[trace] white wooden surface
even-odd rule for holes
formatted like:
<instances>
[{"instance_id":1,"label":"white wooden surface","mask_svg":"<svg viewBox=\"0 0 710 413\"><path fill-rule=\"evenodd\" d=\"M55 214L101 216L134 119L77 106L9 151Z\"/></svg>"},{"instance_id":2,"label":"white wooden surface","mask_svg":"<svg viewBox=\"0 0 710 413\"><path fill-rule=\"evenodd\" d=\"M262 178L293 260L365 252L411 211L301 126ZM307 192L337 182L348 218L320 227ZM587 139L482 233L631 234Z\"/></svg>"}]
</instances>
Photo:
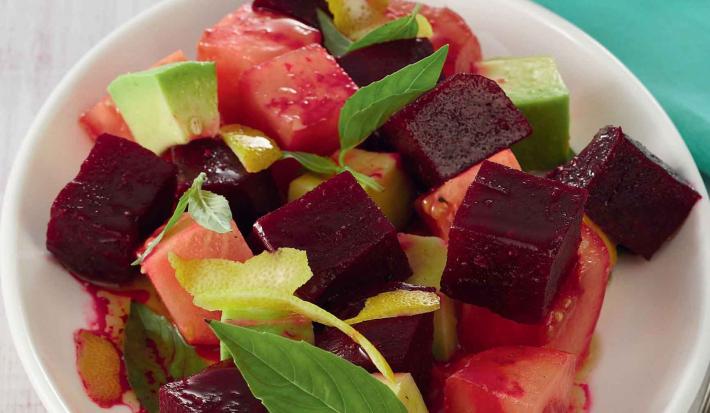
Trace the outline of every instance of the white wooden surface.
<instances>
[{"instance_id":1,"label":"white wooden surface","mask_svg":"<svg viewBox=\"0 0 710 413\"><path fill-rule=\"evenodd\" d=\"M0 201L3 196L8 173L17 150L34 116L48 95L74 63L97 42L112 30L144 9L158 2L153 0L0 0ZM9 335L4 309L0 305L0 413L32 413L45 411L31 387L19 361Z\"/></svg>"}]
</instances>

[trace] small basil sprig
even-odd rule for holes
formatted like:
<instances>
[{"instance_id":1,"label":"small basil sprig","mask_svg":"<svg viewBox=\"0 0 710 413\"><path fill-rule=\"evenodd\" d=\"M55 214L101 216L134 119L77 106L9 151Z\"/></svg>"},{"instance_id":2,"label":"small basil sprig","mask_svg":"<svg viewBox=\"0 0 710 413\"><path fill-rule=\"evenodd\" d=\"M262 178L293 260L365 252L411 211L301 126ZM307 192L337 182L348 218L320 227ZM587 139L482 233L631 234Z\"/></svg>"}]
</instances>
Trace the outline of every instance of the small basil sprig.
<instances>
[{"instance_id":1,"label":"small basil sprig","mask_svg":"<svg viewBox=\"0 0 710 413\"><path fill-rule=\"evenodd\" d=\"M158 413L159 409L158 396L158 391L161 385L183 378L201 371L207 366L203 359L198 355L193 347L186 343L174 326L166 318L155 313L143 304L132 302L129 316L125 328L125 332L123 352L128 382L138 398L143 408L150 413Z\"/></svg>"},{"instance_id":2,"label":"small basil sprig","mask_svg":"<svg viewBox=\"0 0 710 413\"><path fill-rule=\"evenodd\" d=\"M422 5L417 4L409 15L396 19L374 29L358 40L353 42L344 35L337 29L332 20L326 13L319 9L317 10L317 14L323 35L325 48L332 54L339 57L353 51L377 44L399 40L412 39L417 37L419 30L419 25L417 19L417 15Z\"/></svg>"},{"instance_id":3,"label":"small basil sprig","mask_svg":"<svg viewBox=\"0 0 710 413\"><path fill-rule=\"evenodd\" d=\"M435 86L439 80L448 51L447 44L429 56L360 89L349 98L341 109L339 119L340 152L337 163L330 158L303 152L283 151L283 158L295 159L308 170L323 175L331 175L346 171L350 172L363 186L382 191L382 186L370 177L356 171L346 165L345 158L348 151L358 146L369 136L379 128L395 113Z\"/></svg>"},{"instance_id":4,"label":"small basil sprig","mask_svg":"<svg viewBox=\"0 0 710 413\"><path fill-rule=\"evenodd\" d=\"M131 265L140 265L162 240L170 229L175 226L182 216L186 209L197 223L207 229L219 233L227 233L232 230L231 225L232 216L228 201L224 197L202 189L206 176L204 172L198 175L194 180L190 188L182 194L172 215L162 230L148 245L145 250Z\"/></svg>"},{"instance_id":5,"label":"small basil sprig","mask_svg":"<svg viewBox=\"0 0 710 413\"><path fill-rule=\"evenodd\" d=\"M356 412L361 413L406 413L406 408L390 389L361 368L333 354L304 342L291 340L273 334L260 332L228 324L213 321L209 324L219 339L229 350L237 366L255 397L261 400L270 413L289 413L294 411L294 406L298 406L297 410L310 412L325 411L336 413Z\"/></svg>"}]
</instances>

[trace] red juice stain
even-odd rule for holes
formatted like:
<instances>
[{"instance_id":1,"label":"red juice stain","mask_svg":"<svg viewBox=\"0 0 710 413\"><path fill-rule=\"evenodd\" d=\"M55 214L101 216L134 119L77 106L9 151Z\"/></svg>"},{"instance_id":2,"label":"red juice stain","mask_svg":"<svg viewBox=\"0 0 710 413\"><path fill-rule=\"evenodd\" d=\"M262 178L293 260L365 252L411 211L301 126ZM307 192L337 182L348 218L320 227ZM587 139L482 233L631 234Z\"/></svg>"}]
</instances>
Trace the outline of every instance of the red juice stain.
<instances>
[{"instance_id":1,"label":"red juice stain","mask_svg":"<svg viewBox=\"0 0 710 413\"><path fill-rule=\"evenodd\" d=\"M167 311L147 278L143 277L124 287L101 287L75 277L91 298L91 305L86 314L88 328L77 330L74 334L76 354L76 367L87 395L95 403L103 409L123 404L135 412L143 411L129 385L122 356L124 329L129 314L131 301L141 302L157 313L168 316Z\"/></svg>"}]
</instances>

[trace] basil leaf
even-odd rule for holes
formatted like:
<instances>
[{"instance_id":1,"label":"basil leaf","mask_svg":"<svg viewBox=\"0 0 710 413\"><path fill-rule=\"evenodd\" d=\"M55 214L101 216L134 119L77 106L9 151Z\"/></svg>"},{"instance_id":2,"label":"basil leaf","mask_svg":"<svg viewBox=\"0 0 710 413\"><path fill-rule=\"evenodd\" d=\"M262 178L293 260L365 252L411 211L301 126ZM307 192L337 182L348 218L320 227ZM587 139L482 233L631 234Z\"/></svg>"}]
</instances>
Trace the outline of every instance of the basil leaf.
<instances>
[{"instance_id":1,"label":"basil leaf","mask_svg":"<svg viewBox=\"0 0 710 413\"><path fill-rule=\"evenodd\" d=\"M369 176L363 174L347 166L346 165L343 169L348 172L350 172L357 181L365 188L369 188L374 190L380 192L384 190L383 186L378 183L375 179Z\"/></svg>"},{"instance_id":2,"label":"basil leaf","mask_svg":"<svg viewBox=\"0 0 710 413\"><path fill-rule=\"evenodd\" d=\"M231 223L232 218L231 211L229 204L225 197L216 194L209 191L197 189L190 194L188 211L198 224L207 229L219 233L227 233L232 230Z\"/></svg>"},{"instance_id":3,"label":"basil leaf","mask_svg":"<svg viewBox=\"0 0 710 413\"><path fill-rule=\"evenodd\" d=\"M389 22L371 31L360 39L350 44L345 53L347 53L376 44L399 40L416 38L419 30L419 26L416 17L422 5L417 4L409 15Z\"/></svg>"},{"instance_id":4,"label":"basil leaf","mask_svg":"<svg viewBox=\"0 0 710 413\"><path fill-rule=\"evenodd\" d=\"M285 159L289 158L294 159L307 169L312 172L323 175L332 175L340 172L341 168L330 158L304 152L297 152L283 151L283 158Z\"/></svg>"},{"instance_id":5,"label":"basil leaf","mask_svg":"<svg viewBox=\"0 0 710 413\"><path fill-rule=\"evenodd\" d=\"M225 233L231 231L231 221L232 217L228 202L225 197L201 189L206 178L206 174L202 172L194 179L190 188L182 194L171 217L161 231L148 245L144 251L132 264L133 266L142 264L145 259L163 239L168 231L179 221L186 209L190 209L188 210L197 223L207 229L220 233Z\"/></svg>"},{"instance_id":6,"label":"basil leaf","mask_svg":"<svg viewBox=\"0 0 710 413\"><path fill-rule=\"evenodd\" d=\"M341 146L341 159L346 151L357 146L382 125L395 113L435 86L440 76L448 51L448 45L441 48L431 55L365 87L361 88L347 100L340 112L339 131Z\"/></svg>"},{"instance_id":7,"label":"basil leaf","mask_svg":"<svg viewBox=\"0 0 710 413\"><path fill-rule=\"evenodd\" d=\"M297 405L298 411L347 413L406 413L406 409L391 390L364 370L333 354L301 341L294 341L268 333L258 332L245 328L213 321L210 325L220 340L227 346L236 364L253 393L266 407L270 413L292 413Z\"/></svg>"},{"instance_id":8,"label":"basil leaf","mask_svg":"<svg viewBox=\"0 0 710 413\"><path fill-rule=\"evenodd\" d=\"M206 366L204 360L198 356L193 347L187 344L172 324L164 317L156 314L144 305L133 301L131 305L130 314L126 323L123 352L128 381L143 407L150 413L159 413L158 391L161 385L189 376L203 370Z\"/></svg>"},{"instance_id":9,"label":"basil leaf","mask_svg":"<svg viewBox=\"0 0 710 413\"><path fill-rule=\"evenodd\" d=\"M348 48L351 46L352 42L338 30L330 17L320 9L317 9L316 11L322 34L323 34L324 45L330 53L337 57L341 56L348 52Z\"/></svg>"}]
</instances>

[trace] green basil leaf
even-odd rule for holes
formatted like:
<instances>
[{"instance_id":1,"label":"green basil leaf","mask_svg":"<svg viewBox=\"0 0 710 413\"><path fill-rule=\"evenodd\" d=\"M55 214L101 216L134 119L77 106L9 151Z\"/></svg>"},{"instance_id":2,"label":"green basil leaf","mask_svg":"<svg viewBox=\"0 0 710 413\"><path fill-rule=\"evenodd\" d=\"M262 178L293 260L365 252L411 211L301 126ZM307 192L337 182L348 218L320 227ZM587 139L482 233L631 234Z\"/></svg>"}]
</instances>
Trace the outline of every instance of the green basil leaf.
<instances>
[{"instance_id":1,"label":"green basil leaf","mask_svg":"<svg viewBox=\"0 0 710 413\"><path fill-rule=\"evenodd\" d=\"M384 190L383 186L378 183L375 179L371 177L361 173L347 166L342 169L351 173L356 180L365 188L369 188L374 190L380 192Z\"/></svg>"},{"instance_id":2,"label":"green basil leaf","mask_svg":"<svg viewBox=\"0 0 710 413\"><path fill-rule=\"evenodd\" d=\"M424 93L430 90L436 85L448 53L448 44L439 49L431 55L365 87L361 88L347 100L340 112L339 131L341 146L341 158L344 152L357 146L382 125L395 113Z\"/></svg>"},{"instance_id":3,"label":"green basil leaf","mask_svg":"<svg viewBox=\"0 0 710 413\"><path fill-rule=\"evenodd\" d=\"M220 233L225 233L231 231L231 211L227 200L221 196L201 189L206 178L206 174L202 172L194 179L190 188L182 194L171 217L158 235L150 242L146 248L131 265L141 265L145 259L163 239L168 231L179 221L186 209L189 209L189 211L197 223L207 229Z\"/></svg>"},{"instance_id":4,"label":"green basil leaf","mask_svg":"<svg viewBox=\"0 0 710 413\"><path fill-rule=\"evenodd\" d=\"M419 30L419 26L416 17L422 5L417 4L409 15L389 22L371 31L360 39L350 44L345 53L347 53L376 44L398 40L402 40L416 38Z\"/></svg>"},{"instance_id":5,"label":"green basil leaf","mask_svg":"<svg viewBox=\"0 0 710 413\"><path fill-rule=\"evenodd\" d=\"M262 401L270 413L290 413L295 411L294 406L298 407L297 411L347 413L406 413L406 409L391 390L364 370L335 355L304 342L291 340L268 333L259 332L245 328L213 321L210 325L220 340L227 346L236 364L255 396Z\"/></svg>"},{"instance_id":6,"label":"green basil leaf","mask_svg":"<svg viewBox=\"0 0 710 413\"><path fill-rule=\"evenodd\" d=\"M232 218L230 206L226 198L206 190L197 189L190 194L190 200L188 205L188 211L193 218L201 226L216 233L229 233L232 229L231 224Z\"/></svg>"},{"instance_id":7,"label":"green basil leaf","mask_svg":"<svg viewBox=\"0 0 710 413\"><path fill-rule=\"evenodd\" d=\"M299 152L283 151L282 157L285 159L289 158L297 161L305 168L312 172L323 175L332 175L340 172L341 168L330 158L304 152Z\"/></svg>"},{"instance_id":8,"label":"green basil leaf","mask_svg":"<svg viewBox=\"0 0 710 413\"><path fill-rule=\"evenodd\" d=\"M194 348L187 344L172 324L164 317L156 314L144 305L133 301L131 305L130 314L126 323L123 352L128 381L143 407L150 413L159 413L158 392L161 385L189 376L203 370L206 366L204 360L198 356Z\"/></svg>"},{"instance_id":9,"label":"green basil leaf","mask_svg":"<svg viewBox=\"0 0 710 413\"><path fill-rule=\"evenodd\" d=\"M317 9L316 11L322 34L323 34L324 45L330 53L337 57L341 56L348 52L348 48L351 46L352 42L337 29L332 20L327 14L320 9Z\"/></svg>"}]
</instances>

